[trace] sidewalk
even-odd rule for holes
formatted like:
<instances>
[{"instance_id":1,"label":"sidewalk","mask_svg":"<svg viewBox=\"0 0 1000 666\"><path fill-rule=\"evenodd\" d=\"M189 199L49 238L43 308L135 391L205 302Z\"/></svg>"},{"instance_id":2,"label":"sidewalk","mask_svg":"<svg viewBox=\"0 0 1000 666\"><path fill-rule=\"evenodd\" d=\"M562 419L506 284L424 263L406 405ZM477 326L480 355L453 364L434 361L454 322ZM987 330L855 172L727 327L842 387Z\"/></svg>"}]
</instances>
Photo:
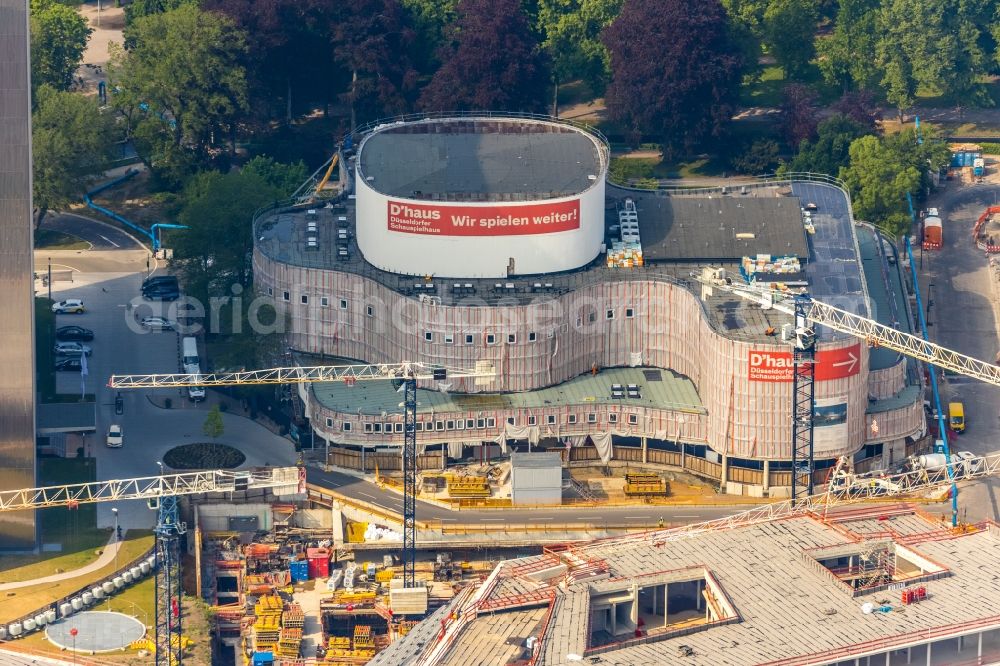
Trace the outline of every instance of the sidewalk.
<instances>
[{"instance_id":1,"label":"sidewalk","mask_svg":"<svg viewBox=\"0 0 1000 666\"><path fill-rule=\"evenodd\" d=\"M99 559L83 567L75 570L31 580L0 584L0 591L6 591L48 583L63 581L82 576L97 571L113 562L117 553L124 541L118 541L113 533Z\"/></svg>"}]
</instances>

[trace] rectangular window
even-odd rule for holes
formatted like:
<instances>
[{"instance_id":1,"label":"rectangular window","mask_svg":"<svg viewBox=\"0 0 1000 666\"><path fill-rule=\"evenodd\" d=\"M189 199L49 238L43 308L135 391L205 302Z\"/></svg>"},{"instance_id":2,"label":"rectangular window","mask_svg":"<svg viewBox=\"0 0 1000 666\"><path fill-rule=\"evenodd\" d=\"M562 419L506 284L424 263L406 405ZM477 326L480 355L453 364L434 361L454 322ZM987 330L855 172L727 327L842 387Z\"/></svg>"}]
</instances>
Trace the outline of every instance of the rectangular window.
<instances>
[{"instance_id":1,"label":"rectangular window","mask_svg":"<svg viewBox=\"0 0 1000 666\"><path fill-rule=\"evenodd\" d=\"M618 417L617 413L609 413L608 415L608 419L609 423L617 423L618 421Z\"/></svg>"},{"instance_id":2,"label":"rectangular window","mask_svg":"<svg viewBox=\"0 0 1000 666\"><path fill-rule=\"evenodd\" d=\"M466 424L465 422L466 429L474 429L475 427L475 420L473 419L466 419Z\"/></svg>"},{"instance_id":3,"label":"rectangular window","mask_svg":"<svg viewBox=\"0 0 1000 666\"><path fill-rule=\"evenodd\" d=\"M631 425L637 425L638 421L638 416L635 414L629 414L628 417L628 424Z\"/></svg>"},{"instance_id":4,"label":"rectangular window","mask_svg":"<svg viewBox=\"0 0 1000 666\"><path fill-rule=\"evenodd\" d=\"M455 421L453 420L448 420L446 423L446 429L449 430L454 430L455 428Z\"/></svg>"},{"instance_id":5,"label":"rectangular window","mask_svg":"<svg viewBox=\"0 0 1000 666\"><path fill-rule=\"evenodd\" d=\"M484 419L477 419L476 422L476 428L478 429L482 429L486 427L486 420Z\"/></svg>"},{"instance_id":6,"label":"rectangular window","mask_svg":"<svg viewBox=\"0 0 1000 666\"><path fill-rule=\"evenodd\" d=\"M273 296L273 288L268 286L267 291L268 296Z\"/></svg>"},{"instance_id":7,"label":"rectangular window","mask_svg":"<svg viewBox=\"0 0 1000 666\"><path fill-rule=\"evenodd\" d=\"M388 433L392 433L394 430L393 423L384 423L383 426L383 432Z\"/></svg>"},{"instance_id":8,"label":"rectangular window","mask_svg":"<svg viewBox=\"0 0 1000 666\"><path fill-rule=\"evenodd\" d=\"M320 303L321 307L328 307L329 305L329 301L328 297L324 296L320 298Z\"/></svg>"},{"instance_id":9,"label":"rectangular window","mask_svg":"<svg viewBox=\"0 0 1000 666\"><path fill-rule=\"evenodd\" d=\"M444 334L443 339L445 344L453 344L454 342L454 335L452 334Z\"/></svg>"},{"instance_id":10,"label":"rectangular window","mask_svg":"<svg viewBox=\"0 0 1000 666\"><path fill-rule=\"evenodd\" d=\"M588 315L588 322L593 324L596 320L596 312L590 312Z\"/></svg>"},{"instance_id":11,"label":"rectangular window","mask_svg":"<svg viewBox=\"0 0 1000 666\"><path fill-rule=\"evenodd\" d=\"M342 430L346 432L351 431L353 425L349 422L343 422L342 426Z\"/></svg>"},{"instance_id":12,"label":"rectangular window","mask_svg":"<svg viewBox=\"0 0 1000 666\"><path fill-rule=\"evenodd\" d=\"M382 424L380 423L374 423L373 426L373 431L376 433L381 433L382 431Z\"/></svg>"},{"instance_id":13,"label":"rectangular window","mask_svg":"<svg viewBox=\"0 0 1000 666\"><path fill-rule=\"evenodd\" d=\"M534 415L529 415L527 419L529 427L530 426L535 426L537 423L537 417Z\"/></svg>"},{"instance_id":14,"label":"rectangular window","mask_svg":"<svg viewBox=\"0 0 1000 666\"><path fill-rule=\"evenodd\" d=\"M555 425L556 421L556 416L551 414L546 416L546 421L548 425Z\"/></svg>"},{"instance_id":15,"label":"rectangular window","mask_svg":"<svg viewBox=\"0 0 1000 666\"><path fill-rule=\"evenodd\" d=\"M568 424L576 424L577 422L577 415L575 414L569 414L568 417L568 421L567 419Z\"/></svg>"},{"instance_id":16,"label":"rectangular window","mask_svg":"<svg viewBox=\"0 0 1000 666\"><path fill-rule=\"evenodd\" d=\"M625 309L625 317L628 318L633 318L634 316L634 309L630 307Z\"/></svg>"},{"instance_id":17,"label":"rectangular window","mask_svg":"<svg viewBox=\"0 0 1000 666\"><path fill-rule=\"evenodd\" d=\"M424 337L425 341L429 342L433 342L433 333L429 331L425 331L424 333Z\"/></svg>"},{"instance_id":18,"label":"rectangular window","mask_svg":"<svg viewBox=\"0 0 1000 666\"><path fill-rule=\"evenodd\" d=\"M345 299L340 299L339 304L340 309L343 310L347 310L348 308L348 301Z\"/></svg>"},{"instance_id":19,"label":"rectangular window","mask_svg":"<svg viewBox=\"0 0 1000 666\"><path fill-rule=\"evenodd\" d=\"M516 344L516 335L515 333L512 333L508 334L507 339L508 344Z\"/></svg>"},{"instance_id":20,"label":"rectangular window","mask_svg":"<svg viewBox=\"0 0 1000 666\"><path fill-rule=\"evenodd\" d=\"M415 425L415 431L418 432L422 432L423 430L423 423L421 422L416 422Z\"/></svg>"},{"instance_id":21,"label":"rectangular window","mask_svg":"<svg viewBox=\"0 0 1000 666\"><path fill-rule=\"evenodd\" d=\"M404 424L400 422L401 423L395 423L394 426L394 430L396 433L400 433L404 432Z\"/></svg>"},{"instance_id":22,"label":"rectangular window","mask_svg":"<svg viewBox=\"0 0 1000 666\"><path fill-rule=\"evenodd\" d=\"M606 312L606 319L609 320L613 320L615 317L615 311L612 309L607 309Z\"/></svg>"},{"instance_id":23,"label":"rectangular window","mask_svg":"<svg viewBox=\"0 0 1000 666\"><path fill-rule=\"evenodd\" d=\"M456 420L456 429L459 430L464 430L465 426L465 420L461 419L457 419L459 420Z\"/></svg>"},{"instance_id":24,"label":"rectangular window","mask_svg":"<svg viewBox=\"0 0 1000 666\"><path fill-rule=\"evenodd\" d=\"M496 337L495 334L489 333L491 334L487 334L486 339L487 345L494 345L496 341Z\"/></svg>"},{"instance_id":25,"label":"rectangular window","mask_svg":"<svg viewBox=\"0 0 1000 666\"><path fill-rule=\"evenodd\" d=\"M466 334L465 337L465 344L468 345L473 345L474 343L474 336L471 334Z\"/></svg>"},{"instance_id":26,"label":"rectangular window","mask_svg":"<svg viewBox=\"0 0 1000 666\"><path fill-rule=\"evenodd\" d=\"M369 317L374 317L374 310L373 306L369 305L367 306L366 307L366 315Z\"/></svg>"},{"instance_id":27,"label":"rectangular window","mask_svg":"<svg viewBox=\"0 0 1000 666\"><path fill-rule=\"evenodd\" d=\"M283 295L282 296L284 301L289 301L290 299L290 293L287 291L283 291Z\"/></svg>"},{"instance_id":28,"label":"rectangular window","mask_svg":"<svg viewBox=\"0 0 1000 666\"><path fill-rule=\"evenodd\" d=\"M535 332L529 332L528 335L528 341L531 342L535 342L537 338L537 336Z\"/></svg>"},{"instance_id":29,"label":"rectangular window","mask_svg":"<svg viewBox=\"0 0 1000 666\"><path fill-rule=\"evenodd\" d=\"M489 428L495 428L496 426L496 419L493 417L489 417L491 418L487 418L486 427Z\"/></svg>"},{"instance_id":30,"label":"rectangular window","mask_svg":"<svg viewBox=\"0 0 1000 666\"><path fill-rule=\"evenodd\" d=\"M514 417L507 417L506 421L508 425L516 426L516 418Z\"/></svg>"},{"instance_id":31,"label":"rectangular window","mask_svg":"<svg viewBox=\"0 0 1000 666\"><path fill-rule=\"evenodd\" d=\"M438 420L436 423L436 429L439 431L444 431L445 429L445 422L442 420Z\"/></svg>"},{"instance_id":32,"label":"rectangular window","mask_svg":"<svg viewBox=\"0 0 1000 666\"><path fill-rule=\"evenodd\" d=\"M308 304L309 300L308 295L302 294L300 297L300 302L305 305Z\"/></svg>"},{"instance_id":33,"label":"rectangular window","mask_svg":"<svg viewBox=\"0 0 1000 666\"><path fill-rule=\"evenodd\" d=\"M326 427L331 428L332 428L334 424L333 419L328 417L327 419L326 417Z\"/></svg>"},{"instance_id":34,"label":"rectangular window","mask_svg":"<svg viewBox=\"0 0 1000 666\"><path fill-rule=\"evenodd\" d=\"M597 414L595 413L588 413L587 416L587 422L590 423L597 423Z\"/></svg>"},{"instance_id":35,"label":"rectangular window","mask_svg":"<svg viewBox=\"0 0 1000 666\"><path fill-rule=\"evenodd\" d=\"M364 432L367 433L372 433L373 431L373 424L369 423L365 423L364 426Z\"/></svg>"}]
</instances>

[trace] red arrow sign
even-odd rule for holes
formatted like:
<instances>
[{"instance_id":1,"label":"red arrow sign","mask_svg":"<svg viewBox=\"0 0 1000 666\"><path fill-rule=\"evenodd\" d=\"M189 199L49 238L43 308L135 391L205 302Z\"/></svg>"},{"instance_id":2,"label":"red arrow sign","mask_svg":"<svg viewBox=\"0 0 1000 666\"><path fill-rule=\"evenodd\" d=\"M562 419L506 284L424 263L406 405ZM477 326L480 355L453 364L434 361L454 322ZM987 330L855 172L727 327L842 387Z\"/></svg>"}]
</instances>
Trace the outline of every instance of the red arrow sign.
<instances>
[{"instance_id":1,"label":"red arrow sign","mask_svg":"<svg viewBox=\"0 0 1000 666\"><path fill-rule=\"evenodd\" d=\"M748 377L749 381L788 382L792 381L793 365L791 352L775 351L760 351L750 350L748 358ZM817 352L817 365L815 371L815 380L822 381L840 379L856 375L860 370L861 360L860 343L848 347Z\"/></svg>"}]
</instances>

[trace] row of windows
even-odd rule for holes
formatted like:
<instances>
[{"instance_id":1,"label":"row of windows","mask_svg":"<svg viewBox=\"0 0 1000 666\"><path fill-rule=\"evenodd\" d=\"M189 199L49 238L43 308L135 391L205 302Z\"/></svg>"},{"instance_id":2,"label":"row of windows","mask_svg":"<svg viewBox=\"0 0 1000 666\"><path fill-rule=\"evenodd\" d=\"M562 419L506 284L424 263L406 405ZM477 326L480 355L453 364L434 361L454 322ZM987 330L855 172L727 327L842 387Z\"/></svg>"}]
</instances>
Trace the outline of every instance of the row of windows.
<instances>
[{"instance_id":1,"label":"row of windows","mask_svg":"<svg viewBox=\"0 0 1000 666\"><path fill-rule=\"evenodd\" d=\"M444 344L453 344L456 337L452 334L442 334ZM617 312L609 307L606 311L606 320L614 320ZM487 337L487 345L496 345L497 339L495 334L489 333ZM330 303L329 298L325 296L320 296L320 307L329 307ZM634 318L634 308L626 307L624 316L628 319ZM347 299L339 299L339 306L340 310L347 310L349 306ZM434 333L427 330L424 334L425 341L434 342ZM465 333L465 344L470 345L474 344L474 335ZM516 344L516 334L512 333L507 335L507 344ZM305 305L309 304L309 296L302 293L299 297L301 304ZM366 316L374 317L374 308L370 305L366 305ZM588 316L588 323L596 322L596 313L590 312ZM537 338L536 332L529 332L528 341L533 343ZM282 301L290 301L290 292L282 291ZM578 316L577 321L577 328L583 326L583 316ZM273 288L267 287L268 295L273 297Z\"/></svg>"},{"instance_id":2,"label":"row of windows","mask_svg":"<svg viewBox=\"0 0 1000 666\"><path fill-rule=\"evenodd\" d=\"M475 419L452 419L423 422L419 421L415 424L417 432L428 431L443 431L483 429L491 429L496 427L496 419L492 417ZM404 427L402 422L388 423L364 423L364 433L404 433ZM597 413L591 412L586 415L586 422L591 425L598 422ZM627 421L628 425L638 425L638 414L627 414ZM566 424L578 424L578 414L568 414ZM557 415L549 414L546 418L546 425L555 425L557 421ZM527 418L527 426L537 426L537 417L530 414ZM619 422L618 413L609 413L608 422L614 424ZM342 430L346 432L352 430L352 423L346 421L342 423ZM329 429L335 427L333 418L326 418L326 425ZM516 427L516 417L507 417L507 423Z\"/></svg>"}]
</instances>

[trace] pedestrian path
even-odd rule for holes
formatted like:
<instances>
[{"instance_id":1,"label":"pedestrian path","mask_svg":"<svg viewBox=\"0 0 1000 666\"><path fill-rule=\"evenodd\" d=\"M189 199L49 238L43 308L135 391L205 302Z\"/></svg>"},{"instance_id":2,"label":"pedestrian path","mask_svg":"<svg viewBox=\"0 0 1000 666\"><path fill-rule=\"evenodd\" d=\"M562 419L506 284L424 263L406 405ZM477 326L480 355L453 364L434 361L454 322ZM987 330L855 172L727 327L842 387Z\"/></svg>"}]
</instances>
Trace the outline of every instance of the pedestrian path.
<instances>
[{"instance_id":1,"label":"pedestrian path","mask_svg":"<svg viewBox=\"0 0 1000 666\"><path fill-rule=\"evenodd\" d=\"M98 559L85 566L78 569L31 580L0 584L0 591L8 591L41 584L63 581L86 575L99 570L113 562L124 541L119 541L113 532L111 537Z\"/></svg>"}]
</instances>

